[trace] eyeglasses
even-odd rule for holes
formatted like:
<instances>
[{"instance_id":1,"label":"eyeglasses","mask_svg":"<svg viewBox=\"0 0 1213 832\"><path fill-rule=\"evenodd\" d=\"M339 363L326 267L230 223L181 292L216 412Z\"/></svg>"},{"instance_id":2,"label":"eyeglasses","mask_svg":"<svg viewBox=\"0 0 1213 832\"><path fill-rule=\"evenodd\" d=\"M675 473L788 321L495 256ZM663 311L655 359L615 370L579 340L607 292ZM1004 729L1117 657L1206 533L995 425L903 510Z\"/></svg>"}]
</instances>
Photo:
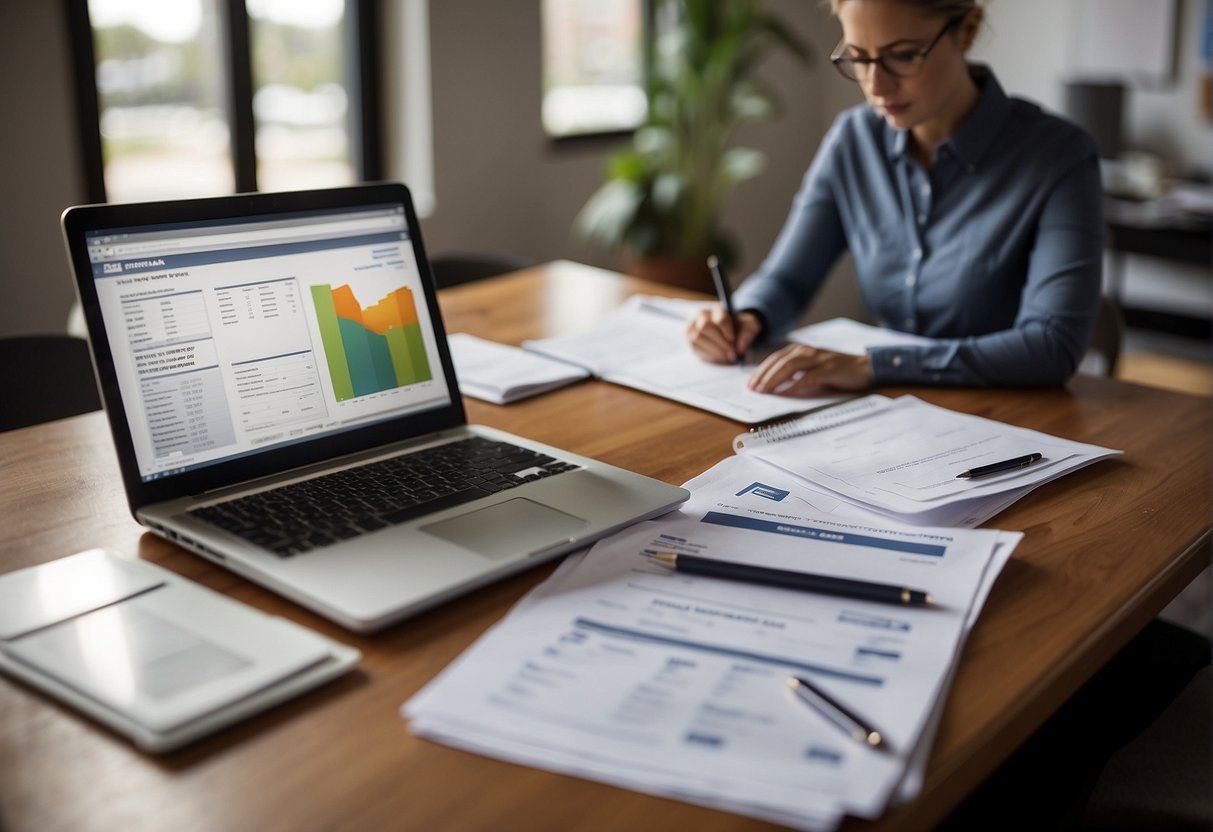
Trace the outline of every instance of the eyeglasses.
<instances>
[{"instance_id":1,"label":"eyeglasses","mask_svg":"<svg viewBox=\"0 0 1213 832\"><path fill-rule=\"evenodd\" d=\"M860 81L866 78L870 73L872 65L878 64L890 75L901 78L911 78L920 73L930 52L948 31L963 19L963 15L950 19L926 48L921 50L907 50L901 49L885 53L873 58L858 57L845 54L846 46L845 41L840 41L831 54L830 60L842 76L852 81Z\"/></svg>"}]
</instances>

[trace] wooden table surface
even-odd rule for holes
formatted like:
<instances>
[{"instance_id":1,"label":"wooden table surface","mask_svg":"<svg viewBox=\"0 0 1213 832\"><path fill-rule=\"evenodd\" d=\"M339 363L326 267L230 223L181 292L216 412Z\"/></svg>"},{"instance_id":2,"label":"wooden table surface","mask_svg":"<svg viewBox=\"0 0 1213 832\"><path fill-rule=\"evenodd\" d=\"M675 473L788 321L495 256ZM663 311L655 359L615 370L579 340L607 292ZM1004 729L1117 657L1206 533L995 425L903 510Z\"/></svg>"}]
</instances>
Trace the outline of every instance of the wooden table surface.
<instances>
[{"instance_id":1,"label":"wooden table surface","mask_svg":"<svg viewBox=\"0 0 1213 832\"><path fill-rule=\"evenodd\" d=\"M364 656L358 672L168 756L156 757L18 682L0 676L0 830L214 829L379 830L762 829L769 824L468 754L410 736L397 708L459 654L553 568L550 564L484 588L370 637L358 636L143 531L128 515L106 421L98 412L0 435L0 572L99 546L151 560L211 588L360 648ZM845 829L930 829L1207 564L1210 529L1210 400L1093 377L1077 377L1062 390L902 389L939 405L1125 451L1124 457L1096 464L1036 490L987 524L1026 534L997 583L966 647L937 737L921 797L872 824L849 820ZM679 484L727 456L738 423L601 381L586 382L504 408L468 399L469 418ZM447 290L440 297L447 328L509 342L586 328L635 291L661 291L651 284L570 263L557 263L506 277Z\"/></svg>"}]
</instances>

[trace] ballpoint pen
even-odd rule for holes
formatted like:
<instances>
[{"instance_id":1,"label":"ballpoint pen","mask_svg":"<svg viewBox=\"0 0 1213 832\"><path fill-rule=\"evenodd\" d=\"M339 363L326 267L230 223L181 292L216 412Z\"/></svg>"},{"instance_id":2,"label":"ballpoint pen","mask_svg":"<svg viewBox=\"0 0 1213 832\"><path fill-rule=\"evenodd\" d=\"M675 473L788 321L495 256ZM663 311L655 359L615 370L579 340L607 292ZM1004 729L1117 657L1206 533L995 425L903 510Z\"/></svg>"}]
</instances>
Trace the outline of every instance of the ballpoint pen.
<instances>
[{"instance_id":1,"label":"ballpoint pen","mask_svg":"<svg viewBox=\"0 0 1213 832\"><path fill-rule=\"evenodd\" d=\"M933 604L931 596L923 591L894 585L758 566L714 559L645 549L644 553L652 560L682 572L720 578L880 602L916 606L929 606Z\"/></svg>"},{"instance_id":2,"label":"ballpoint pen","mask_svg":"<svg viewBox=\"0 0 1213 832\"><path fill-rule=\"evenodd\" d=\"M718 259L714 254L707 258L707 263L712 276L718 298L723 309L728 317L734 332L734 348L738 331L738 322L732 302L731 292L724 278L721 266ZM740 365L744 363L744 356L738 351L736 364Z\"/></svg>"},{"instance_id":3,"label":"ballpoint pen","mask_svg":"<svg viewBox=\"0 0 1213 832\"><path fill-rule=\"evenodd\" d=\"M1042 453L1035 452L1024 456L972 468L959 473L955 478L970 479L990 475L1028 466L1042 459Z\"/></svg>"},{"instance_id":4,"label":"ballpoint pen","mask_svg":"<svg viewBox=\"0 0 1213 832\"><path fill-rule=\"evenodd\" d=\"M807 703L824 716L832 723L847 733L855 740L872 747L887 747L881 733L871 726L866 724L847 709L802 677L792 676L787 679L787 686L803 701Z\"/></svg>"}]
</instances>

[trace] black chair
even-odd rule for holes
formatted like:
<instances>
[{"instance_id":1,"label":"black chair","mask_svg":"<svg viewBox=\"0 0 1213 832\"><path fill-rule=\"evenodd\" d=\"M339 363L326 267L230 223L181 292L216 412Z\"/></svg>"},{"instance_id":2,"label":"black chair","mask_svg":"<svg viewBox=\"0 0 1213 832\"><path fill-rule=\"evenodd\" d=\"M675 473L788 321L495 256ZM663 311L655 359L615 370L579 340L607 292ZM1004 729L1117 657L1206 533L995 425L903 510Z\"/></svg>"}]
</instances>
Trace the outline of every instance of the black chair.
<instances>
[{"instance_id":1,"label":"black chair","mask_svg":"<svg viewBox=\"0 0 1213 832\"><path fill-rule=\"evenodd\" d=\"M480 280L533 266L533 262L520 258L507 255L493 255L470 253L457 253L432 257L430 263L436 286L440 289Z\"/></svg>"},{"instance_id":2,"label":"black chair","mask_svg":"<svg viewBox=\"0 0 1213 832\"><path fill-rule=\"evenodd\" d=\"M98 410L102 407L87 343L84 339L66 335L0 337L0 381L5 391L0 397L0 431L6 431Z\"/></svg>"}]
</instances>

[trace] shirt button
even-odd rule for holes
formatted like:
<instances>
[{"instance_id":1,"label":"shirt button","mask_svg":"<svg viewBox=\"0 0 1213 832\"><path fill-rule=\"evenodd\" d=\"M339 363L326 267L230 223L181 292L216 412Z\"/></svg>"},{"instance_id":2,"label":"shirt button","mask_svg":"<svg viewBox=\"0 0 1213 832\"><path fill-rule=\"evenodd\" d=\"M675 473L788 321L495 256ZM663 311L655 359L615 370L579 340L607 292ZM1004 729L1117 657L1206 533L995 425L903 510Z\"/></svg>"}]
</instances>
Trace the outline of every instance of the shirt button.
<instances>
[{"instance_id":1,"label":"shirt button","mask_svg":"<svg viewBox=\"0 0 1213 832\"><path fill-rule=\"evenodd\" d=\"M924 196L929 196L931 192L931 188L929 184L923 184L920 189L921 194Z\"/></svg>"},{"instance_id":2,"label":"shirt button","mask_svg":"<svg viewBox=\"0 0 1213 832\"><path fill-rule=\"evenodd\" d=\"M917 248L912 251L912 258L917 261L922 259L923 253L920 248Z\"/></svg>"},{"instance_id":3,"label":"shirt button","mask_svg":"<svg viewBox=\"0 0 1213 832\"><path fill-rule=\"evenodd\" d=\"M925 214L919 214L917 217L917 221L919 225L925 225L927 218Z\"/></svg>"},{"instance_id":4,"label":"shirt button","mask_svg":"<svg viewBox=\"0 0 1213 832\"><path fill-rule=\"evenodd\" d=\"M914 321L912 317L908 317L904 320L904 324L907 329L912 329L913 327Z\"/></svg>"},{"instance_id":5,"label":"shirt button","mask_svg":"<svg viewBox=\"0 0 1213 832\"><path fill-rule=\"evenodd\" d=\"M932 375L932 379L937 382L941 380L941 375L937 373Z\"/></svg>"},{"instance_id":6,"label":"shirt button","mask_svg":"<svg viewBox=\"0 0 1213 832\"><path fill-rule=\"evenodd\" d=\"M893 355L891 362L894 367L900 367L902 363L902 359L901 355Z\"/></svg>"},{"instance_id":7,"label":"shirt button","mask_svg":"<svg viewBox=\"0 0 1213 832\"><path fill-rule=\"evenodd\" d=\"M905 285L908 287L912 287L916 284L916 279L914 274L908 274L905 278Z\"/></svg>"},{"instance_id":8,"label":"shirt button","mask_svg":"<svg viewBox=\"0 0 1213 832\"><path fill-rule=\"evenodd\" d=\"M974 164L970 164L966 166L969 173L974 173L976 168Z\"/></svg>"}]
</instances>

